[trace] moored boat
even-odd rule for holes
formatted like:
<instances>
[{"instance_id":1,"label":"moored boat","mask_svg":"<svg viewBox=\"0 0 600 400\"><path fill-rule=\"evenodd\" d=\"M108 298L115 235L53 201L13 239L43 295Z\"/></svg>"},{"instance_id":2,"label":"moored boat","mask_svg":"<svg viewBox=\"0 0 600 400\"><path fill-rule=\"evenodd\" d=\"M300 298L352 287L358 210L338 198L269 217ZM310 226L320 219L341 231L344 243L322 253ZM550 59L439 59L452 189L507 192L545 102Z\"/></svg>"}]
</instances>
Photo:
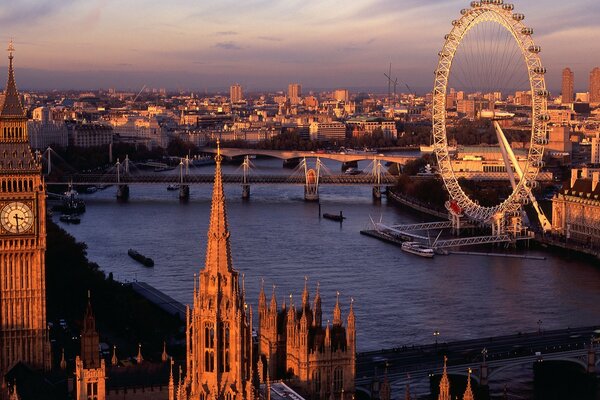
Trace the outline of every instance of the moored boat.
<instances>
[{"instance_id":1,"label":"moored boat","mask_svg":"<svg viewBox=\"0 0 600 400\"><path fill-rule=\"evenodd\" d=\"M79 217L80 216L74 215L64 214L66 215L61 215L59 219L62 222L72 224L79 224L81 221Z\"/></svg>"},{"instance_id":2,"label":"moored boat","mask_svg":"<svg viewBox=\"0 0 600 400\"><path fill-rule=\"evenodd\" d=\"M175 184L170 184L167 186L167 190L170 191L174 191L179 189L179 185Z\"/></svg>"},{"instance_id":3,"label":"moored boat","mask_svg":"<svg viewBox=\"0 0 600 400\"><path fill-rule=\"evenodd\" d=\"M435 254L434 250L430 247L415 242L411 242L407 241L402 243L401 248L403 251L423 257L432 258Z\"/></svg>"},{"instance_id":4,"label":"moored boat","mask_svg":"<svg viewBox=\"0 0 600 400\"><path fill-rule=\"evenodd\" d=\"M337 214L323 213L323 218L335 221L342 222L347 217L344 217L342 211L339 212L341 213Z\"/></svg>"},{"instance_id":5,"label":"moored boat","mask_svg":"<svg viewBox=\"0 0 600 400\"><path fill-rule=\"evenodd\" d=\"M128 255L135 260L139 262L143 265L147 267L154 267L154 260L141 254L135 250L131 249L128 250Z\"/></svg>"}]
</instances>

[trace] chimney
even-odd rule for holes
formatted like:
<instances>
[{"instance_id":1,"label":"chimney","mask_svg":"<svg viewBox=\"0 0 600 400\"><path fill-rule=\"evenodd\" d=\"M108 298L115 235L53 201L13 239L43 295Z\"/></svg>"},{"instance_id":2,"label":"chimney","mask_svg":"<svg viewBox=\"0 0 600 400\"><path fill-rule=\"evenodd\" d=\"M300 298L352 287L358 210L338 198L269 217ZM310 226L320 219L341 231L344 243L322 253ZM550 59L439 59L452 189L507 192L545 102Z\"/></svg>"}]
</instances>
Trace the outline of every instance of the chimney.
<instances>
[{"instance_id":1,"label":"chimney","mask_svg":"<svg viewBox=\"0 0 600 400\"><path fill-rule=\"evenodd\" d=\"M571 178L570 189L573 188L574 185L576 181L579 177L580 170L576 169L572 169L571 172Z\"/></svg>"},{"instance_id":2,"label":"chimney","mask_svg":"<svg viewBox=\"0 0 600 400\"><path fill-rule=\"evenodd\" d=\"M600 181L600 172L593 172L592 177L592 192L595 191Z\"/></svg>"}]
</instances>

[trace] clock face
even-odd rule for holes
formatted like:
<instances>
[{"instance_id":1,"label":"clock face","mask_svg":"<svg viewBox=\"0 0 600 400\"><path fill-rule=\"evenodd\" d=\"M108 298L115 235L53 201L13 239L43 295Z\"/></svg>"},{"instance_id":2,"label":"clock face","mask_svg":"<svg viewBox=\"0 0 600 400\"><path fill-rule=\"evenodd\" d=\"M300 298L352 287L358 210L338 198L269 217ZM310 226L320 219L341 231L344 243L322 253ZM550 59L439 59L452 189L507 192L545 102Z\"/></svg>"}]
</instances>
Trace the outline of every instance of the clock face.
<instances>
[{"instance_id":1,"label":"clock face","mask_svg":"<svg viewBox=\"0 0 600 400\"><path fill-rule=\"evenodd\" d=\"M17 234L27 233L32 228L34 221L34 216L30 207L26 203L16 202L10 202L3 206L0 212L0 222L2 226L7 232Z\"/></svg>"}]
</instances>

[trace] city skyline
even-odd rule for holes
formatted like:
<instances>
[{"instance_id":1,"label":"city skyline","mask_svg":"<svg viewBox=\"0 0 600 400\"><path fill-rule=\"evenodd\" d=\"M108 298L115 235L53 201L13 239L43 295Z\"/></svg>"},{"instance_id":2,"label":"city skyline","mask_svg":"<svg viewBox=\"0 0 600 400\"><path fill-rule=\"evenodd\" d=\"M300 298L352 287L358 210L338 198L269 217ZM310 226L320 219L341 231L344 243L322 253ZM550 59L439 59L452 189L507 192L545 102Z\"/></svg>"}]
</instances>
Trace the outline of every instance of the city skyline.
<instances>
[{"instance_id":1,"label":"city skyline","mask_svg":"<svg viewBox=\"0 0 600 400\"><path fill-rule=\"evenodd\" d=\"M284 90L290 82L299 82L307 89L344 87L382 90L387 86L383 74L391 61L393 75L417 90L429 90L444 35L450 31L450 20L459 16L458 9L470 7L466 1L425 2L373 0L340 8L332 1L277 4L271 1L258 0L235 5L235 14L231 13L232 3L227 1L216 4L191 5L181 1L167 5L147 0L126 4L103 0L80 3L65 0L54 2L14 1L0 8L0 17L6 38L13 37L17 48L23 89L83 89L106 88L135 89L145 85L170 89L209 90L227 90L232 83L239 82L246 92L261 90ZM588 0L580 0L567 5L554 0L536 4L515 2L515 11L526 14L526 24L535 29L535 40L542 48L542 59L549 72L547 76L549 89L556 92L560 90L561 70L570 66L576 75L575 91L584 91L588 85L586 77L595 65L590 55L600 51L600 43L585 38L597 37L600 32L593 19L600 14L600 5Z\"/></svg>"}]
</instances>

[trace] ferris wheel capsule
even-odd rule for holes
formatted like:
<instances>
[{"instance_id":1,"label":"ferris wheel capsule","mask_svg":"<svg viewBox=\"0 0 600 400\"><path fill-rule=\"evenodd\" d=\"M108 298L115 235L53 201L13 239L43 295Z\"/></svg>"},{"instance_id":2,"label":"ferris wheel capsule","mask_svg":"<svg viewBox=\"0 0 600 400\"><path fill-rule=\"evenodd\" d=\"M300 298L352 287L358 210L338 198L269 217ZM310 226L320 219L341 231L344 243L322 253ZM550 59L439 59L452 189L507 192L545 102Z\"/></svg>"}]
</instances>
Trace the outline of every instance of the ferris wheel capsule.
<instances>
[{"instance_id":1,"label":"ferris wheel capsule","mask_svg":"<svg viewBox=\"0 0 600 400\"><path fill-rule=\"evenodd\" d=\"M454 40L454 35L450 34L446 34L444 37L445 40Z\"/></svg>"},{"instance_id":2,"label":"ferris wheel capsule","mask_svg":"<svg viewBox=\"0 0 600 400\"><path fill-rule=\"evenodd\" d=\"M460 15L466 15L469 11L469 9L462 9L460 13L462 14Z\"/></svg>"},{"instance_id":3,"label":"ferris wheel capsule","mask_svg":"<svg viewBox=\"0 0 600 400\"><path fill-rule=\"evenodd\" d=\"M535 67L533 70L534 73L541 75L546 74L547 71L546 68L542 67Z\"/></svg>"},{"instance_id":4,"label":"ferris wheel capsule","mask_svg":"<svg viewBox=\"0 0 600 400\"><path fill-rule=\"evenodd\" d=\"M521 21L525 19L525 15L520 13L517 13L513 14L512 18L517 21Z\"/></svg>"},{"instance_id":5,"label":"ferris wheel capsule","mask_svg":"<svg viewBox=\"0 0 600 400\"><path fill-rule=\"evenodd\" d=\"M536 54L541 52L541 47L536 45L535 45L528 47L528 51L532 53L536 53Z\"/></svg>"},{"instance_id":6,"label":"ferris wheel capsule","mask_svg":"<svg viewBox=\"0 0 600 400\"><path fill-rule=\"evenodd\" d=\"M477 1L473 1L472 3L471 1L471 6L472 8L476 8L481 7L481 2Z\"/></svg>"},{"instance_id":7,"label":"ferris wheel capsule","mask_svg":"<svg viewBox=\"0 0 600 400\"><path fill-rule=\"evenodd\" d=\"M493 2L490 0L480 0L480 3L483 5L491 4Z\"/></svg>"},{"instance_id":8,"label":"ferris wheel capsule","mask_svg":"<svg viewBox=\"0 0 600 400\"><path fill-rule=\"evenodd\" d=\"M538 145L544 146L548 144L548 139L545 137L539 137L535 139L535 143Z\"/></svg>"},{"instance_id":9,"label":"ferris wheel capsule","mask_svg":"<svg viewBox=\"0 0 600 400\"><path fill-rule=\"evenodd\" d=\"M543 168L545 165L544 161L540 160L534 160L532 163L532 165L536 168Z\"/></svg>"},{"instance_id":10,"label":"ferris wheel capsule","mask_svg":"<svg viewBox=\"0 0 600 400\"><path fill-rule=\"evenodd\" d=\"M503 4L503 0L492 0L492 4L497 5L501 5Z\"/></svg>"},{"instance_id":11,"label":"ferris wheel capsule","mask_svg":"<svg viewBox=\"0 0 600 400\"><path fill-rule=\"evenodd\" d=\"M546 122L550 120L550 116L547 114L541 114L539 115L538 116L538 120L543 121L541 122Z\"/></svg>"},{"instance_id":12,"label":"ferris wheel capsule","mask_svg":"<svg viewBox=\"0 0 600 400\"><path fill-rule=\"evenodd\" d=\"M525 27L521 29L521 33L524 35L529 35L527 36L533 35L534 31L533 29L528 27Z\"/></svg>"},{"instance_id":13,"label":"ferris wheel capsule","mask_svg":"<svg viewBox=\"0 0 600 400\"><path fill-rule=\"evenodd\" d=\"M538 182L534 180L529 180L525 182L525 186L531 189L534 189L538 187Z\"/></svg>"},{"instance_id":14,"label":"ferris wheel capsule","mask_svg":"<svg viewBox=\"0 0 600 400\"><path fill-rule=\"evenodd\" d=\"M514 10L514 6L513 4L509 4L507 3L502 5L502 9L506 10L507 11L512 11Z\"/></svg>"},{"instance_id":15,"label":"ferris wheel capsule","mask_svg":"<svg viewBox=\"0 0 600 400\"><path fill-rule=\"evenodd\" d=\"M452 23L453 26L459 26L461 25L461 21L459 20L453 20Z\"/></svg>"},{"instance_id":16,"label":"ferris wheel capsule","mask_svg":"<svg viewBox=\"0 0 600 400\"><path fill-rule=\"evenodd\" d=\"M547 90L538 90L537 94L539 97L543 97L546 98L550 96L550 92Z\"/></svg>"}]
</instances>

